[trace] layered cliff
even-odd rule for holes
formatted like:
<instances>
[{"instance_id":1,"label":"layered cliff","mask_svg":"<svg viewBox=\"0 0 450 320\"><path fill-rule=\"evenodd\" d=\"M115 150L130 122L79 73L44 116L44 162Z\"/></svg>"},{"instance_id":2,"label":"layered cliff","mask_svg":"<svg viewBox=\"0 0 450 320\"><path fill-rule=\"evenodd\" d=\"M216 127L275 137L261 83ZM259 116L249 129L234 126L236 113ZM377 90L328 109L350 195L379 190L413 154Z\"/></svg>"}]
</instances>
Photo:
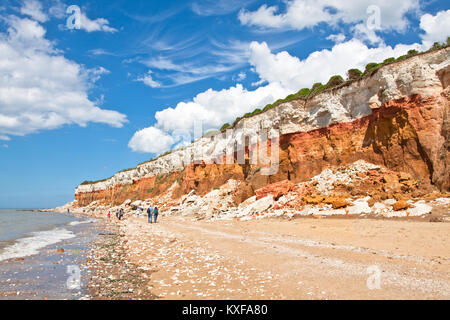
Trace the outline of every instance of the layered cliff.
<instances>
[{"instance_id":1,"label":"layered cliff","mask_svg":"<svg viewBox=\"0 0 450 320\"><path fill-rule=\"evenodd\" d=\"M99 204L118 205L128 199L141 200L157 197L171 190L171 197L178 198L194 190L196 194L203 195L226 184L230 179L240 182L237 190L233 195L233 201L238 204L254 195L256 190L273 183L286 180L296 183L309 180L326 168L354 163L359 160L382 166L394 171L407 173L420 182L420 190L424 192L435 190L450 191L449 117L450 48L444 48L384 66L368 77L327 90L308 99L299 99L281 104L263 113L241 120L229 131L200 139L183 149L176 150L155 160L139 165L134 169L119 173L101 182L80 185L74 190L78 206L85 206L96 200ZM269 175L262 174L263 167L260 163L253 164L249 161L250 153L259 144L252 144L242 149L246 162L238 161L241 151L235 141L241 141L243 133L247 136L256 136L264 132L269 132L269 139L276 136L274 132L279 132L279 140L274 140L279 146L279 166L277 171ZM233 160L227 164L220 164L228 155ZM200 151L205 156L199 159L195 155Z\"/></svg>"}]
</instances>

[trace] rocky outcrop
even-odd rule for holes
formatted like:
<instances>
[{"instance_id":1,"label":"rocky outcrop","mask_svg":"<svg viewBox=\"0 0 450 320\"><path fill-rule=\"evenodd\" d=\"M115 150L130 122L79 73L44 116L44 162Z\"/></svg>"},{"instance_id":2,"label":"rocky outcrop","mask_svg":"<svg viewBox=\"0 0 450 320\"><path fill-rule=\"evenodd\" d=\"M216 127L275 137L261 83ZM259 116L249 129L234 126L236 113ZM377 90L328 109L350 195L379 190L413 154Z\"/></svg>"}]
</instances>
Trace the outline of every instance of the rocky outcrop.
<instances>
[{"instance_id":1,"label":"rocky outcrop","mask_svg":"<svg viewBox=\"0 0 450 320\"><path fill-rule=\"evenodd\" d=\"M307 181L327 168L349 164L361 160L409 175L419 183L422 193L434 190L450 191L449 148L449 116L450 48L444 48L385 66L369 77L334 88L307 100L296 100L282 104L261 114L241 120L231 131L200 139L183 149L176 150L153 161L142 164L134 169L116 174L112 178L93 184L80 185L74 192L78 205L85 206L94 201L103 204L119 205L128 198L133 201L152 198L164 194L172 186L172 198L177 199L193 190L199 195L204 195L221 186L231 179L240 182L232 197L237 205L254 195L256 191L268 185L286 180L293 184ZM238 163L239 151L234 142L240 141L242 135L255 136L263 132L269 132L269 139L274 137L274 131L279 131L279 167L277 172L270 175L261 174L262 164L253 164L249 161L250 151L259 146L258 143L245 147L245 163ZM223 150L234 160L232 164L217 164L218 160L224 159ZM205 156L202 161L195 161L195 154L200 150Z\"/></svg>"}]
</instances>

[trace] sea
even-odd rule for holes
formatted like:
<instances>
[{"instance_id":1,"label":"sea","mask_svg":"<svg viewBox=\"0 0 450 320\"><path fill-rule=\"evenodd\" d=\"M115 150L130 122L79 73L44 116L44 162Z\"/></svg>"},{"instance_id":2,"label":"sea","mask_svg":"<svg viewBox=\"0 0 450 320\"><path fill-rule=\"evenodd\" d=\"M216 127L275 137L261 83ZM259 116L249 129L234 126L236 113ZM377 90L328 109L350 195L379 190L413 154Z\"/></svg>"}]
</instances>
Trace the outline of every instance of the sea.
<instances>
[{"instance_id":1,"label":"sea","mask_svg":"<svg viewBox=\"0 0 450 320\"><path fill-rule=\"evenodd\" d=\"M101 223L95 219L66 212L59 213L51 212L39 212L34 210L12 209L0 209L0 300L25 300L32 299L71 300L88 299L87 280L89 276L87 266L87 254L91 243L102 233Z\"/></svg>"}]
</instances>

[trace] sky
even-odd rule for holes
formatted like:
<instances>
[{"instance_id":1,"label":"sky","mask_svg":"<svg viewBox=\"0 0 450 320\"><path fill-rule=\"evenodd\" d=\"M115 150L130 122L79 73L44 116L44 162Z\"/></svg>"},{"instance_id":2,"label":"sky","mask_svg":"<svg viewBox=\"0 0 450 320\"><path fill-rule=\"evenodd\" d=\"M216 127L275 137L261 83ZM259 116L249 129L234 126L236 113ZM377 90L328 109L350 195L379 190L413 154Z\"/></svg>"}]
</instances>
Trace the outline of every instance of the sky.
<instances>
[{"instance_id":1,"label":"sky","mask_svg":"<svg viewBox=\"0 0 450 320\"><path fill-rule=\"evenodd\" d=\"M355 67L363 70L366 64L405 54L409 49L426 50L436 41L445 42L450 28L450 2L442 0L354 0L292 0L286 1L250 0L176 0L154 1L100 0L92 1L52 0L1 0L0 12L0 208L32 208L53 207L73 200L75 187L84 180L106 179L122 169L131 168L179 145L192 130L195 119L202 121L204 131L220 128L226 122L232 123L236 117L318 82L326 83L332 75L346 75L347 70Z\"/></svg>"}]
</instances>

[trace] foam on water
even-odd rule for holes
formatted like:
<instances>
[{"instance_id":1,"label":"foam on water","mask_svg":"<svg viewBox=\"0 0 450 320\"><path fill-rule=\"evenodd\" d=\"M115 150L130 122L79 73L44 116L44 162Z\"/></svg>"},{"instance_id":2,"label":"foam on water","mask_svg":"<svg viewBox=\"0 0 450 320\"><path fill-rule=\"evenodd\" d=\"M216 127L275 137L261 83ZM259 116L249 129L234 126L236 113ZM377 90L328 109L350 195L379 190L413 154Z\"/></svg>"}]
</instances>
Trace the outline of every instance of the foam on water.
<instances>
[{"instance_id":1,"label":"foam on water","mask_svg":"<svg viewBox=\"0 0 450 320\"><path fill-rule=\"evenodd\" d=\"M80 225L81 224L92 223L96 221L95 219L86 219L88 220L76 221L70 222L69 225L72 226Z\"/></svg>"},{"instance_id":2,"label":"foam on water","mask_svg":"<svg viewBox=\"0 0 450 320\"><path fill-rule=\"evenodd\" d=\"M40 249L47 247L47 246L55 244L61 241L75 237L74 233L66 229L62 228L56 228L56 229L44 231L37 232L33 232L30 236L18 239L15 243L11 245L4 248L0 254L0 261L15 258L23 257L38 254Z\"/></svg>"}]
</instances>

